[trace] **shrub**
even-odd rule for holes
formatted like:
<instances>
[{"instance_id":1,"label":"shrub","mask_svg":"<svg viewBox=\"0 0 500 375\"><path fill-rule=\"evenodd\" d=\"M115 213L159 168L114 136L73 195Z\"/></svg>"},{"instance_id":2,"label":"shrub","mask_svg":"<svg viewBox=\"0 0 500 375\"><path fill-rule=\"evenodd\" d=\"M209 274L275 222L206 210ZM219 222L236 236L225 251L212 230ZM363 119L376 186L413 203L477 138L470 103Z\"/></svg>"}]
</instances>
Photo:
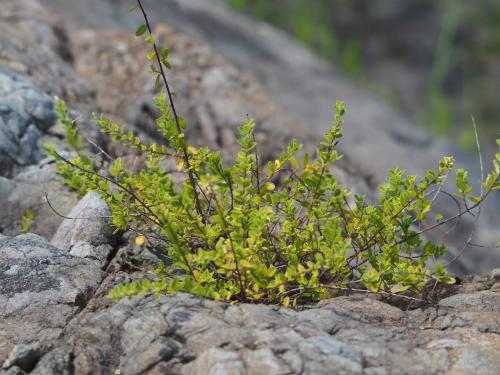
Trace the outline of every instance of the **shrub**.
<instances>
[{"instance_id":1,"label":"shrub","mask_svg":"<svg viewBox=\"0 0 500 375\"><path fill-rule=\"evenodd\" d=\"M466 171L456 170L456 186L467 205L455 216L444 219L438 215L436 224L425 227L436 193L441 191L444 181L454 167L453 157L445 157L420 180L399 169L392 170L386 184L381 186L377 205L368 204L364 196L354 195L338 183L330 168L341 157L336 149L341 133L345 108L341 101L336 101L333 121L313 157L305 154L300 163L295 156L303 146L293 139L279 157L265 166L261 163L254 135L254 121L250 119L240 127L239 151L233 164L226 168L219 154L204 147L197 149L187 143L184 135L185 121L176 113L172 94L163 70L169 69L168 50L158 51L143 7L138 1L147 22L138 28L136 34L144 37L153 49L146 56L158 63L150 68L162 90L154 102L160 113L156 121L158 129L169 145L144 144L136 134L102 116L93 116L102 131L131 148L146 154L146 167L137 173L128 170L120 157L112 161L106 171L96 171L94 162L83 152L82 141L61 99L57 101L56 109L66 130L68 144L76 154L71 160L59 154L51 145L47 153L56 159L58 170L69 185L80 192L97 191L111 206L113 223L117 231L130 230L137 233L136 243L141 244L150 239L161 242L171 262L158 268L158 277L153 281L147 279L116 287L110 295L116 299L151 292L155 293L184 291L219 300L261 303L297 304L321 299L360 283L369 291L390 294L419 289L430 280L448 283L455 281L437 261L432 270L427 263L444 255L446 248L423 240L420 234L475 210L493 189L500 189L498 154L494 163L494 171L485 179L480 197L471 197ZM172 158L185 178L179 187L162 167L165 158Z\"/></svg>"}]
</instances>

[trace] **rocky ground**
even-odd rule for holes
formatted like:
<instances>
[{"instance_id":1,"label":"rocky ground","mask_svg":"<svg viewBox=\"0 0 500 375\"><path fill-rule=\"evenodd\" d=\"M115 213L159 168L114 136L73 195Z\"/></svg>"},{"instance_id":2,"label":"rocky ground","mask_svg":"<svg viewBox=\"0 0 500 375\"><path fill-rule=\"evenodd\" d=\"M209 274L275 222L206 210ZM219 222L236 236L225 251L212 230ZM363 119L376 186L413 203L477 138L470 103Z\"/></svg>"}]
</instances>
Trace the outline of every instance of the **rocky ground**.
<instances>
[{"instance_id":1,"label":"rocky ground","mask_svg":"<svg viewBox=\"0 0 500 375\"><path fill-rule=\"evenodd\" d=\"M144 138L155 138L151 99L154 94L143 58L146 47L120 26L127 27L126 17L110 4L123 5L120 0L102 2L103 10L97 17L77 18L74 11L86 12L93 2L41 1L59 6L53 11L34 0L3 0L0 21L0 356L1 374L296 374L497 374L500 367L500 271L487 272L483 277L465 277L454 287L431 292L427 305L408 300L395 304L364 294L338 297L300 310L250 305L232 305L204 300L189 295L147 296L136 300L114 303L105 296L118 283L144 276L159 260L153 252L130 243L126 236L115 236L109 223L109 208L92 192L81 199L61 183L50 159L44 159L42 143L49 142L64 150L63 135L53 113L53 96L65 98L77 117L90 152L99 153L94 142L111 154L123 151L110 146L106 139L98 136L88 117L91 110L101 111L139 131ZM292 136L311 146L317 137L311 125L297 114L306 100L299 101L290 86L285 92L289 99L281 101L276 95L286 71L298 63L305 73L316 70L325 90L332 77L326 67L305 52L298 53L299 59L279 63L280 73L268 71L267 84L257 84L255 77L279 60L272 54L259 65L253 56L247 64L256 64L253 70L240 63L246 74L213 51L203 38L197 41L175 30L185 28L168 12L168 25L159 24L156 30L159 39L171 48L175 75L171 77L181 112L185 114L194 143L221 149L226 157L234 155L236 126L249 114L257 119L257 136L264 159L273 157ZM357 191L373 194L373 185L380 177L376 160L370 173L366 173L368 166L354 156L369 136L387 143L375 145L397 153L391 155L409 163L413 154L399 153L408 148L433 156L425 133L419 142L407 141L408 124L391 133L387 127L398 122L400 117L359 92L340 76L337 83L355 103L365 104L348 119L354 124L382 120L383 128L364 135L365 127L357 128L360 135L342 164L335 170L342 182ZM206 7L192 0L184 2L167 1L163 2L184 17L205 11L206 19L234 28L233 38L240 37L250 21L238 18L236 25L222 17L226 8ZM463 258L458 268L464 272L479 272L500 264L495 256L485 259ZM20 217L29 208L35 217L30 234L19 235ZM272 40L283 37L269 29L253 25ZM84 30L85 22L98 22L99 29ZM283 45L293 52L299 48L288 40ZM311 103L319 98L311 85ZM291 74L288 84L301 79ZM46 193L55 211L47 206ZM263 56L269 45L260 46ZM158 20L160 5L153 17ZM303 80L296 84L308 88Z\"/></svg>"},{"instance_id":2,"label":"rocky ground","mask_svg":"<svg viewBox=\"0 0 500 375\"><path fill-rule=\"evenodd\" d=\"M500 268L483 277L464 278L459 285L437 292L428 304L418 305L411 301L401 301L395 306L364 294L337 297L299 310L260 305L233 305L205 300L187 294L143 297L132 301L111 302L106 296L113 285L144 275L138 262L140 249L134 245L116 243L106 218L107 208L95 193L90 193L71 211L70 216L93 218L90 226L88 220L64 220L51 242L33 234L0 238L0 361L3 365L3 374L281 374L473 374L496 375L500 366Z\"/></svg>"}]
</instances>

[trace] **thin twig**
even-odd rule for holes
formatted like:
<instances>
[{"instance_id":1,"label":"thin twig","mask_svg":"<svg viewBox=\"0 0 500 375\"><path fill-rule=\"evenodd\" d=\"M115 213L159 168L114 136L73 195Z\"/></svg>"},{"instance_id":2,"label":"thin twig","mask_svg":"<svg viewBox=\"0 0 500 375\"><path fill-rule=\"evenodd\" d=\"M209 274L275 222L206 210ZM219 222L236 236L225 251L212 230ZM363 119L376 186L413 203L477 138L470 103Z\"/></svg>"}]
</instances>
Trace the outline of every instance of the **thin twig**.
<instances>
[{"instance_id":1,"label":"thin twig","mask_svg":"<svg viewBox=\"0 0 500 375\"><path fill-rule=\"evenodd\" d=\"M111 161L112 161L116 160L113 158L103 149L96 143L90 139L85 137L85 140L92 145L97 148L100 152L97 156L102 153L104 155Z\"/></svg>"},{"instance_id":2,"label":"thin twig","mask_svg":"<svg viewBox=\"0 0 500 375\"><path fill-rule=\"evenodd\" d=\"M171 110L174 117L175 122L178 134L184 134L180 125L179 118L177 114L169 84L167 79L156 43L153 38L153 46L158 66L159 64L160 73L165 86L167 92ZM199 197L195 179L192 171L190 165L189 156L187 151L187 147L185 144L183 147L183 158L186 165L186 169L188 173L190 184L193 190L194 197L196 210L204 222L204 217ZM141 0L137 0L139 6L143 15L149 34L153 36L151 25L149 21L148 17L142 4Z\"/></svg>"},{"instance_id":3,"label":"thin twig","mask_svg":"<svg viewBox=\"0 0 500 375\"><path fill-rule=\"evenodd\" d=\"M361 289L348 287L344 287L329 285L324 285L327 289L344 290L350 292L356 292L369 294L373 294L389 296L391 297L404 299L417 302L423 302L423 300L417 298L395 293L384 291L372 291Z\"/></svg>"},{"instance_id":4,"label":"thin twig","mask_svg":"<svg viewBox=\"0 0 500 375\"><path fill-rule=\"evenodd\" d=\"M64 215L57 211L49 200L47 192L44 193L46 200L46 201L49 206L54 213L58 216L65 219L74 220L93 220L97 218L102 218L111 219L112 217L113 216L106 215L102 215L90 217L71 217Z\"/></svg>"},{"instance_id":5,"label":"thin twig","mask_svg":"<svg viewBox=\"0 0 500 375\"><path fill-rule=\"evenodd\" d=\"M479 205L477 213L475 217L474 222L467 240L462 248L450 261L445 264L445 267L447 267L454 263L455 261L461 257L472 241L474 234L476 230L481 212L482 205ZM473 128L475 136L476 144L479 160L481 178L481 182L485 181L484 180L484 168L482 155L480 145L477 129L474 117L472 115L471 119L472 119ZM484 196L484 189L482 183L480 185L480 196L482 200ZM466 198L464 194L464 202Z\"/></svg>"}]
</instances>

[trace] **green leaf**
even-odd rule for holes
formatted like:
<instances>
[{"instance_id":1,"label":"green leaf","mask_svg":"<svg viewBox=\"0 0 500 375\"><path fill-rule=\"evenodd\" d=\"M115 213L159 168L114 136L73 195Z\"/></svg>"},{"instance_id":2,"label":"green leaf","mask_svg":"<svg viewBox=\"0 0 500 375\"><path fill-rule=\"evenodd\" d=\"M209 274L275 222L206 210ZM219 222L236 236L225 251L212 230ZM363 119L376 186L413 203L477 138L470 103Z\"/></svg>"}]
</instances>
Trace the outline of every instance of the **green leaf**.
<instances>
[{"instance_id":1,"label":"green leaf","mask_svg":"<svg viewBox=\"0 0 500 375\"><path fill-rule=\"evenodd\" d=\"M145 24L141 24L137 29L135 34L137 35L135 36L142 36L148 29L147 30L147 25Z\"/></svg>"},{"instance_id":2,"label":"green leaf","mask_svg":"<svg viewBox=\"0 0 500 375\"><path fill-rule=\"evenodd\" d=\"M459 191L464 194L468 194L472 189L472 187L468 184L467 179L468 172L463 169L458 169L456 172L456 185Z\"/></svg>"},{"instance_id":3,"label":"green leaf","mask_svg":"<svg viewBox=\"0 0 500 375\"><path fill-rule=\"evenodd\" d=\"M33 210L29 209L30 208L26 209L25 213L21 218L21 232L24 233L28 233L34 220Z\"/></svg>"},{"instance_id":4,"label":"green leaf","mask_svg":"<svg viewBox=\"0 0 500 375\"><path fill-rule=\"evenodd\" d=\"M339 100L337 100L335 106L337 113L342 116L343 115L345 114L345 106L343 102Z\"/></svg>"},{"instance_id":5,"label":"green leaf","mask_svg":"<svg viewBox=\"0 0 500 375\"><path fill-rule=\"evenodd\" d=\"M467 200L468 199L472 202L476 203L481 201L481 197L471 196L467 196Z\"/></svg>"},{"instance_id":6,"label":"green leaf","mask_svg":"<svg viewBox=\"0 0 500 375\"><path fill-rule=\"evenodd\" d=\"M156 55L155 51L148 51L146 56L148 60L152 60L154 59Z\"/></svg>"},{"instance_id":7,"label":"green leaf","mask_svg":"<svg viewBox=\"0 0 500 375\"><path fill-rule=\"evenodd\" d=\"M166 68L170 70L172 67L170 63L166 58L162 58L161 62Z\"/></svg>"},{"instance_id":8,"label":"green leaf","mask_svg":"<svg viewBox=\"0 0 500 375\"><path fill-rule=\"evenodd\" d=\"M483 184L484 189L487 191L492 189L498 179L498 175L499 174L491 172L487 177L484 183Z\"/></svg>"},{"instance_id":9,"label":"green leaf","mask_svg":"<svg viewBox=\"0 0 500 375\"><path fill-rule=\"evenodd\" d=\"M290 159L290 163L295 170L299 170L300 168L300 166L296 158L295 157L291 157Z\"/></svg>"},{"instance_id":10,"label":"green leaf","mask_svg":"<svg viewBox=\"0 0 500 375\"><path fill-rule=\"evenodd\" d=\"M181 129L185 130L186 128L186 122L184 118L180 116L178 116L179 125L181 128Z\"/></svg>"}]
</instances>

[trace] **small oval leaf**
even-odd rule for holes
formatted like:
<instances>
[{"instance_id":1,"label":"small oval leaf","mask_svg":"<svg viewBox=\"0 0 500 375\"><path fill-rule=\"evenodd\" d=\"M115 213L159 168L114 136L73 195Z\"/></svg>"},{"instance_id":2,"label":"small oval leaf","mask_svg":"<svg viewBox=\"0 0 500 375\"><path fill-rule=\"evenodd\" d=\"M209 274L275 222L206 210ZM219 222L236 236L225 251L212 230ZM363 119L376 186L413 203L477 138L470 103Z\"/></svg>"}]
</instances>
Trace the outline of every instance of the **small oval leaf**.
<instances>
[{"instance_id":1,"label":"small oval leaf","mask_svg":"<svg viewBox=\"0 0 500 375\"><path fill-rule=\"evenodd\" d=\"M136 32L136 36L142 36L147 30L147 26L145 24L141 24L137 29Z\"/></svg>"}]
</instances>

